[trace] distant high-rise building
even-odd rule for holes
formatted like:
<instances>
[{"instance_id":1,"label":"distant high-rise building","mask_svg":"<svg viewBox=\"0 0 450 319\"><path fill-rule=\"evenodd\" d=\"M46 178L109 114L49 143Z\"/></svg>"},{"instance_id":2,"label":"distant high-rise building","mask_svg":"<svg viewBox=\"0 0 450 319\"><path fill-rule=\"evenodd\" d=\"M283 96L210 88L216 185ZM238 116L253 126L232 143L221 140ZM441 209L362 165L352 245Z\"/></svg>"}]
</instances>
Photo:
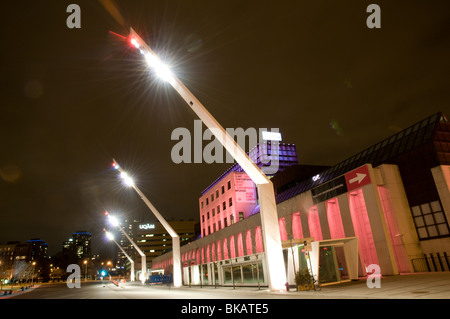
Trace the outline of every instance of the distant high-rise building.
<instances>
[{"instance_id":1,"label":"distant high-rise building","mask_svg":"<svg viewBox=\"0 0 450 319\"><path fill-rule=\"evenodd\" d=\"M28 259L32 261L43 260L48 258L48 244L41 239L37 238L33 239L31 239L27 241L28 245L29 245L28 254Z\"/></svg>"},{"instance_id":2,"label":"distant high-rise building","mask_svg":"<svg viewBox=\"0 0 450 319\"><path fill-rule=\"evenodd\" d=\"M76 254L78 258L82 259L91 257L91 240L92 234L86 231L78 231L73 233L71 238L67 241L63 241L63 254L69 255L70 254Z\"/></svg>"}]
</instances>

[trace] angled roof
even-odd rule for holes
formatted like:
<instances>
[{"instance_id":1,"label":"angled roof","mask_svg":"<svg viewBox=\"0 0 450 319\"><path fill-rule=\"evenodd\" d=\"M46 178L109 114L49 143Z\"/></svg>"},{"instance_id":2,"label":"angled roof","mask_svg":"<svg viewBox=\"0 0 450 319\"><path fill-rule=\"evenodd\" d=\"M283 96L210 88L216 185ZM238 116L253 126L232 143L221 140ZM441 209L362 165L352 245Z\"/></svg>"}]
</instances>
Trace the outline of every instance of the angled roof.
<instances>
[{"instance_id":1,"label":"angled roof","mask_svg":"<svg viewBox=\"0 0 450 319\"><path fill-rule=\"evenodd\" d=\"M309 178L276 195L276 202L280 203L320 185L356 168L369 163L375 166L388 163L395 163L395 158L423 144L432 143L438 127L440 123L449 123L446 117L442 112L438 112L423 120L389 137L374 145L367 148L360 152L320 173L320 178L315 181Z\"/></svg>"}]
</instances>

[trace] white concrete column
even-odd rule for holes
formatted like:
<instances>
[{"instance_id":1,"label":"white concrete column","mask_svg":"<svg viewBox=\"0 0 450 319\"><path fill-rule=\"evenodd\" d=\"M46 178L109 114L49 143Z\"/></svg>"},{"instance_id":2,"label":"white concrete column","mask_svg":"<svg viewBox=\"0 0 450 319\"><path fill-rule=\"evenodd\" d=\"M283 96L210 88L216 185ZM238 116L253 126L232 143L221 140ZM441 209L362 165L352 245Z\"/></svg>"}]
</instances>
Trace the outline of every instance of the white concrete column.
<instances>
[{"instance_id":1,"label":"white concrete column","mask_svg":"<svg viewBox=\"0 0 450 319\"><path fill-rule=\"evenodd\" d=\"M269 284L270 290L285 290L286 274L281 244L281 239L278 224L278 217L273 189L273 185L271 182L264 184L258 184L258 191L261 213L261 227L263 234L263 239L265 251L265 257Z\"/></svg>"},{"instance_id":2,"label":"white concrete column","mask_svg":"<svg viewBox=\"0 0 450 319\"><path fill-rule=\"evenodd\" d=\"M367 165L371 180L371 183L362 187L362 191L371 228L379 264L383 275L393 275L398 274L398 271L393 250L380 199L378 193L374 171L371 165Z\"/></svg>"}]
</instances>

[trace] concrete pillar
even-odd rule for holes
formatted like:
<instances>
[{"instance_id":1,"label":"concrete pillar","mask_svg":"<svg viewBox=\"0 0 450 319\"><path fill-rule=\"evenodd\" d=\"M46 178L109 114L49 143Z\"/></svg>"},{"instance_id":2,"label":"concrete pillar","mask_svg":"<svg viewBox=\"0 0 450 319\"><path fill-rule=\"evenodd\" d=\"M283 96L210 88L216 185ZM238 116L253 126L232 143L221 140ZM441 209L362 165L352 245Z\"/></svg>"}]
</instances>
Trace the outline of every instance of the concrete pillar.
<instances>
[{"instance_id":1,"label":"concrete pillar","mask_svg":"<svg viewBox=\"0 0 450 319\"><path fill-rule=\"evenodd\" d=\"M441 165L431 169L433 177L443 208L447 221L450 221L450 165Z\"/></svg>"},{"instance_id":2,"label":"concrete pillar","mask_svg":"<svg viewBox=\"0 0 450 319\"><path fill-rule=\"evenodd\" d=\"M337 199L341 216L342 221L345 235L345 237L351 237L355 236L355 234L351 217L350 209L348 200L347 195L346 193L338 196Z\"/></svg>"},{"instance_id":3,"label":"concrete pillar","mask_svg":"<svg viewBox=\"0 0 450 319\"><path fill-rule=\"evenodd\" d=\"M330 239L331 239L331 235L330 233L329 226L325 204L325 202L322 202L317 204L318 213L323 240Z\"/></svg>"},{"instance_id":4,"label":"concrete pillar","mask_svg":"<svg viewBox=\"0 0 450 319\"><path fill-rule=\"evenodd\" d=\"M375 174L371 165L367 165L371 179L371 183L362 187L362 191L370 224L375 245L376 251L382 274L385 275L393 275L398 274L398 271L385 219L377 188Z\"/></svg>"},{"instance_id":5,"label":"concrete pillar","mask_svg":"<svg viewBox=\"0 0 450 319\"><path fill-rule=\"evenodd\" d=\"M396 222L396 226L399 230L399 234L394 234L394 236L400 236L404 249L409 261L410 267L410 271L413 271L413 266L411 262L411 259L424 257L419 241L406 194L400 174L400 172L397 165L384 164L376 168L381 172L382 180L382 187L387 189L390 196L390 203L395 214Z\"/></svg>"}]
</instances>

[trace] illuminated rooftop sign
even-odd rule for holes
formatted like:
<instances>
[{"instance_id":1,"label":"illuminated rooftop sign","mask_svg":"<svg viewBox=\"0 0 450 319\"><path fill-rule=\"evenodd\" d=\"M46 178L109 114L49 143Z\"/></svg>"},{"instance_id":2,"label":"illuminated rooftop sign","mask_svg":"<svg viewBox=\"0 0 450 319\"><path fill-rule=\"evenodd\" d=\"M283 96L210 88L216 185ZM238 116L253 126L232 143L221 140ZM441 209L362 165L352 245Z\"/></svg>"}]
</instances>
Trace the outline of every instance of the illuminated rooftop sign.
<instances>
[{"instance_id":1,"label":"illuminated rooftop sign","mask_svg":"<svg viewBox=\"0 0 450 319\"><path fill-rule=\"evenodd\" d=\"M154 224L150 224L148 223L146 224L141 224L139 225L139 229L144 229L146 230L151 229L155 229L155 225Z\"/></svg>"},{"instance_id":2,"label":"illuminated rooftop sign","mask_svg":"<svg viewBox=\"0 0 450 319\"><path fill-rule=\"evenodd\" d=\"M282 134L278 132L274 132L264 131L263 130L262 135L263 140L277 141L281 141L282 140L281 135Z\"/></svg>"}]
</instances>

